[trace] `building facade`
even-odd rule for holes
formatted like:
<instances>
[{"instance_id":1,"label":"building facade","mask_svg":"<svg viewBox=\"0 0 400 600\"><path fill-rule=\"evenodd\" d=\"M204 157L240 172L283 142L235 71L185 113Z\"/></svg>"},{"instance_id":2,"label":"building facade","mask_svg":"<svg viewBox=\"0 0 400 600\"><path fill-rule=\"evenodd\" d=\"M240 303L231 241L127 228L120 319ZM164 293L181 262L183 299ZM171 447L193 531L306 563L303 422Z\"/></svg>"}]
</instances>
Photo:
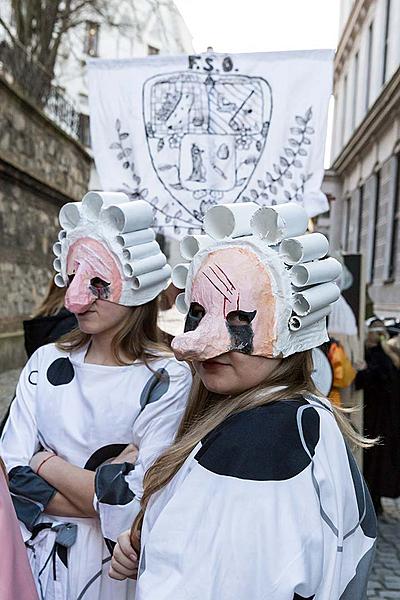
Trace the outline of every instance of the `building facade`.
<instances>
[{"instance_id":1,"label":"building facade","mask_svg":"<svg viewBox=\"0 0 400 600\"><path fill-rule=\"evenodd\" d=\"M400 150L400 19L400 3L396 0L341 0L340 37L335 59L334 74L335 107L332 146L332 164L325 177L324 187L335 199L331 201L330 220L330 236L333 247L348 253L362 253L365 278L374 313L382 317L400 317Z\"/></svg>"}]
</instances>

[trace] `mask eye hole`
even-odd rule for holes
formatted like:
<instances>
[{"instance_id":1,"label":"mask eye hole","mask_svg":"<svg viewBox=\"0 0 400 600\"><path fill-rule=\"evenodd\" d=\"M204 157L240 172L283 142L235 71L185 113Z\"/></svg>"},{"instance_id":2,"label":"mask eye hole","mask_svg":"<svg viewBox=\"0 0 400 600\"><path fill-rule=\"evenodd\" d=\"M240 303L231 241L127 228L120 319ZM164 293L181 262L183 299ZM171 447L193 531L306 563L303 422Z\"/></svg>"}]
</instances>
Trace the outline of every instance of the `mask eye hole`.
<instances>
[{"instance_id":1,"label":"mask eye hole","mask_svg":"<svg viewBox=\"0 0 400 600\"><path fill-rule=\"evenodd\" d=\"M203 318L205 314L205 310L203 306L196 302L192 302L190 306L189 312L189 316L197 321L199 321Z\"/></svg>"},{"instance_id":2,"label":"mask eye hole","mask_svg":"<svg viewBox=\"0 0 400 600\"><path fill-rule=\"evenodd\" d=\"M71 284L75 276L75 273L72 273L67 275L68 279L68 287Z\"/></svg>"},{"instance_id":3,"label":"mask eye hole","mask_svg":"<svg viewBox=\"0 0 400 600\"><path fill-rule=\"evenodd\" d=\"M90 287L89 285L91 291L97 298L102 299L107 299L109 296L109 291L110 283L98 277L90 279Z\"/></svg>"},{"instance_id":4,"label":"mask eye hole","mask_svg":"<svg viewBox=\"0 0 400 600\"><path fill-rule=\"evenodd\" d=\"M226 320L230 326L244 326L248 325L252 322L256 315L257 311L249 311L238 310L230 312L227 316Z\"/></svg>"}]
</instances>

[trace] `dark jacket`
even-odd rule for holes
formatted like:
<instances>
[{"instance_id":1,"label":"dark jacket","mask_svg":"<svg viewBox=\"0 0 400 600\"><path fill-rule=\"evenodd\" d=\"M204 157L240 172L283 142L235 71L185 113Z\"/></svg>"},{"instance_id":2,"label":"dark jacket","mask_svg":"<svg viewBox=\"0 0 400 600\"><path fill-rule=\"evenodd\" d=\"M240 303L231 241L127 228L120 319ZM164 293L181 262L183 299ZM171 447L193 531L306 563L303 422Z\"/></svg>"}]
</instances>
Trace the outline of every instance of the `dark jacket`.
<instances>
[{"instance_id":1,"label":"dark jacket","mask_svg":"<svg viewBox=\"0 0 400 600\"><path fill-rule=\"evenodd\" d=\"M67 333L77 326L77 321L74 314L63 308L60 312L53 316L39 317L23 321L25 343L25 347L28 358L40 347L44 345L55 341L63 335Z\"/></svg>"}]
</instances>

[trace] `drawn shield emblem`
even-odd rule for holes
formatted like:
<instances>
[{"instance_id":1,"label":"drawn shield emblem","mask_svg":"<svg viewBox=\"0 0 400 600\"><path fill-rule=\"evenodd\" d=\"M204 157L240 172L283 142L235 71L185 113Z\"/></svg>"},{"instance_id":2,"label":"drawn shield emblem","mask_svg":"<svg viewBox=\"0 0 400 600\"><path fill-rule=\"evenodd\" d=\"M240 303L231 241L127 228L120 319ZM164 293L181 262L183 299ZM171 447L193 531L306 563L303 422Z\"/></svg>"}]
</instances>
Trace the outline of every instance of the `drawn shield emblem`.
<instances>
[{"instance_id":1,"label":"drawn shield emblem","mask_svg":"<svg viewBox=\"0 0 400 600\"><path fill-rule=\"evenodd\" d=\"M189 193L198 203L203 214L210 205L219 202L235 202L247 186L265 148L272 112L272 94L270 86L263 78L246 76L238 74L211 74L182 71L152 77L145 82L143 90L143 107L147 141L152 163L159 179L171 196L182 203L187 202Z\"/></svg>"}]
</instances>

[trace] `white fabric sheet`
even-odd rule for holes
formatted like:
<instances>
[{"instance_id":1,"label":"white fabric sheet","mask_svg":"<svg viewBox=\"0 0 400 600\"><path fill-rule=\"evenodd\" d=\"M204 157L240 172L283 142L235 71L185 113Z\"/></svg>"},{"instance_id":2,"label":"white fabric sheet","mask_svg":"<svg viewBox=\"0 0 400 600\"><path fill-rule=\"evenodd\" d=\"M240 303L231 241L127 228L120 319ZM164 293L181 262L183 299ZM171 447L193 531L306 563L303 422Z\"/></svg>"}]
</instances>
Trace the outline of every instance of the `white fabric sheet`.
<instances>
[{"instance_id":1,"label":"white fabric sheet","mask_svg":"<svg viewBox=\"0 0 400 600\"><path fill-rule=\"evenodd\" d=\"M328 103L331 91L333 51L302 51L296 52L234 54L209 53L189 56L164 56L125 60L90 60L88 72L91 136L97 169L103 190L124 190L135 198L145 198L154 208L156 223L164 234L177 238L201 228L204 214L209 207L217 203L252 201L265 205L292 201L303 203L310 217L328 210L327 200L320 190L324 170L323 166Z\"/></svg>"}]
</instances>

